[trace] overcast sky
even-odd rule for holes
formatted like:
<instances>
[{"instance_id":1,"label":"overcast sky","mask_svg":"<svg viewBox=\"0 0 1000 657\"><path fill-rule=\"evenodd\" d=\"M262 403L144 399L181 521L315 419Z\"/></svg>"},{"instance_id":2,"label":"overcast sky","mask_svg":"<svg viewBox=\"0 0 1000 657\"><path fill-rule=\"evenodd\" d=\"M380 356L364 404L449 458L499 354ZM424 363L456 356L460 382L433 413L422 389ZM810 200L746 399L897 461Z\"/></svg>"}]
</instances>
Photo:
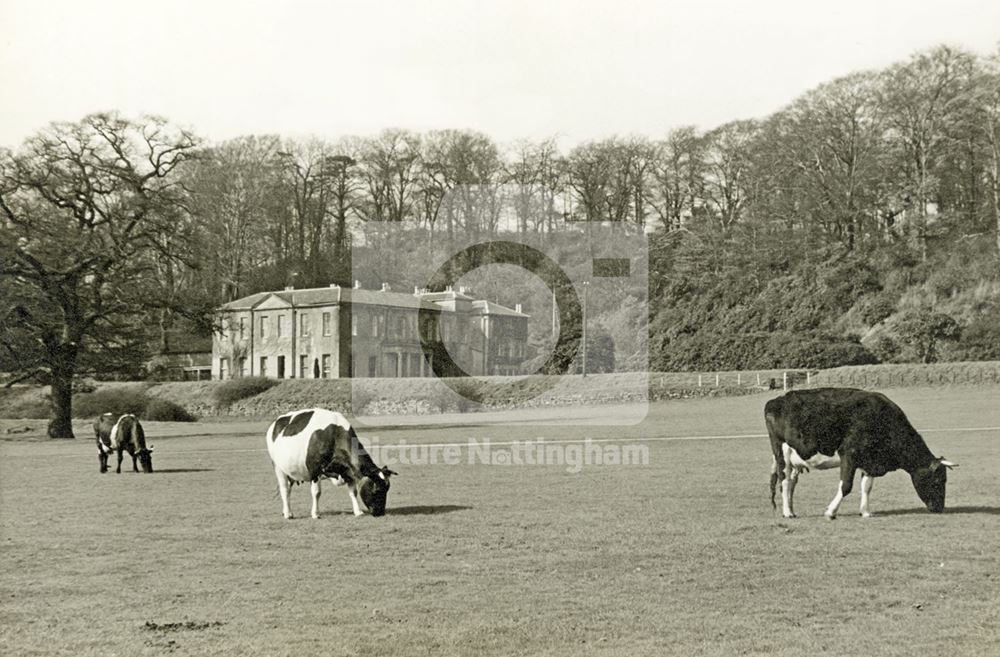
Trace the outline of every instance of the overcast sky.
<instances>
[{"instance_id":1,"label":"overcast sky","mask_svg":"<svg viewBox=\"0 0 1000 657\"><path fill-rule=\"evenodd\" d=\"M481 130L501 141L559 135L568 143L618 134L662 135L672 127L692 123L707 129L732 119L766 116L816 84L856 70L882 67L942 42L983 53L994 52L1000 39L1000 3L996 0L874 0L717 2L549 1L460 2L453 0L314 2L171 0L161 2L0 0L0 145L13 146L52 120L76 120L93 111L116 109L128 114L158 113L214 141L251 133L277 133L285 136L371 134L389 126L415 129L464 128Z\"/></svg>"}]
</instances>

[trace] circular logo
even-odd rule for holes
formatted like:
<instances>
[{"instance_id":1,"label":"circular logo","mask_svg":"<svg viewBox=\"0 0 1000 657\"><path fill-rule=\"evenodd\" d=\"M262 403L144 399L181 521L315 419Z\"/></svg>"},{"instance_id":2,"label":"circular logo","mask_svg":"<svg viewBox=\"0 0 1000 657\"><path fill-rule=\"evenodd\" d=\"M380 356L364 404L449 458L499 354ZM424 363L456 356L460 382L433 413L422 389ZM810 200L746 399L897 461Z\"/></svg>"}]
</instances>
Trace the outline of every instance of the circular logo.
<instances>
[{"instance_id":1,"label":"circular logo","mask_svg":"<svg viewBox=\"0 0 1000 657\"><path fill-rule=\"evenodd\" d=\"M491 394L502 397L516 392L520 384L541 393L558 383L558 377L540 373L566 374L579 349L581 339L579 331L569 330L578 325L581 317L581 305L573 284L562 268L544 253L528 245L509 241L489 241L470 246L455 254L435 272L428 284L430 290L445 290L464 275L481 267L493 264L505 264L518 266L538 276L552 290L559 316L559 335L551 354L538 370L520 382L508 384L494 384L482 383L483 388L474 396L468 387L460 383L461 378L471 376L452 359L441 337L440 324L441 310L420 306L419 315L421 348L425 356L432 356L429 360L435 375L461 396L477 401L482 398L482 389L491 390Z\"/></svg>"}]
</instances>

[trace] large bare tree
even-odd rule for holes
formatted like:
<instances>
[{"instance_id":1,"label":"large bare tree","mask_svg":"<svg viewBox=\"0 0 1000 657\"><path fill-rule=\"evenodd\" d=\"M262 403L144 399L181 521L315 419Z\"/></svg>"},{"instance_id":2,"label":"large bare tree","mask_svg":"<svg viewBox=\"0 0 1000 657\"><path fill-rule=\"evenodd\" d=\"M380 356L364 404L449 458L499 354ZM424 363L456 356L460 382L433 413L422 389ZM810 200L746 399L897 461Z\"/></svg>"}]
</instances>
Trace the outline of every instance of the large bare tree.
<instances>
[{"instance_id":1,"label":"large bare tree","mask_svg":"<svg viewBox=\"0 0 1000 657\"><path fill-rule=\"evenodd\" d=\"M0 338L15 372L9 381L34 380L51 386L51 417L47 434L53 438L72 438L71 408L74 377L89 370L111 371L127 365L142 341L142 316L150 301L144 283L155 277L159 259L173 255L164 251L164 237L182 221L185 192L178 183L177 170L190 158L197 145L195 137L154 117L134 122L114 114L94 114L77 123L56 123L27 140L19 151L0 153L0 277L7 301L0 313Z\"/></svg>"}]
</instances>

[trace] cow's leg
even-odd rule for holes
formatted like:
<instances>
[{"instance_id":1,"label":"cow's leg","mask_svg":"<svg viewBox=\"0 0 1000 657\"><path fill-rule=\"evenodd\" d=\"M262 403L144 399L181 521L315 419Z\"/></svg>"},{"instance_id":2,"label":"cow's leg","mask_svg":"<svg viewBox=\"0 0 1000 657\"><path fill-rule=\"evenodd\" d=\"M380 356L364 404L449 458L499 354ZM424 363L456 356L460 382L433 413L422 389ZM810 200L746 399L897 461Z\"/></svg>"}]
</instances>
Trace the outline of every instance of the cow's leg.
<instances>
[{"instance_id":1,"label":"cow's leg","mask_svg":"<svg viewBox=\"0 0 1000 657\"><path fill-rule=\"evenodd\" d=\"M873 485L874 477L872 477L866 473L862 472L861 487L861 493L860 512L862 517L868 518L872 515L869 509L869 496Z\"/></svg>"},{"instance_id":2,"label":"cow's leg","mask_svg":"<svg viewBox=\"0 0 1000 657\"><path fill-rule=\"evenodd\" d=\"M282 502L282 511L285 519L291 519L294 517L290 509L289 497L290 493L290 485L288 477L275 465L275 474L278 481L278 487Z\"/></svg>"},{"instance_id":3,"label":"cow's leg","mask_svg":"<svg viewBox=\"0 0 1000 657\"><path fill-rule=\"evenodd\" d=\"M827 518L831 520L836 518L836 515L843 498L851 492L856 468L853 464L853 459L848 455L841 455L841 479L837 493L826 510L825 514Z\"/></svg>"},{"instance_id":4,"label":"cow's leg","mask_svg":"<svg viewBox=\"0 0 1000 657\"><path fill-rule=\"evenodd\" d=\"M353 512L355 516L361 516L365 513L362 511L358 502L357 496L353 485L348 486L348 491L351 501L353 508Z\"/></svg>"},{"instance_id":5,"label":"cow's leg","mask_svg":"<svg viewBox=\"0 0 1000 657\"><path fill-rule=\"evenodd\" d=\"M311 485L312 501L311 517L318 520L319 516L318 505L321 492L320 481L317 479L312 481Z\"/></svg>"},{"instance_id":6,"label":"cow's leg","mask_svg":"<svg viewBox=\"0 0 1000 657\"><path fill-rule=\"evenodd\" d=\"M797 516L794 512L794 491L801 471L797 468L789 466L789 470L783 483L787 492L787 504L785 517L793 518Z\"/></svg>"},{"instance_id":7,"label":"cow's leg","mask_svg":"<svg viewBox=\"0 0 1000 657\"><path fill-rule=\"evenodd\" d=\"M106 473L108 468L108 458L107 454L102 451L99 453L99 457L100 473Z\"/></svg>"},{"instance_id":8,"label":"cow's leg","mask_svg":"<svg viewBox=\"0 0 1000 657\"><path fill-rule=\"evenodd\" d=\"M796 517L793 510L793 497L794 487L798 476L798 472L791 463L790 455L790 447L786 444L782 444L783 458L784 476L781 481L782 500L783 510L783 517L788 518L792 518Z\"/></svg>"},{"instance_id":9,"label":"cow's leg","mask_svg":"<svg viewBox=\"0 0 1000 657\"><path fill-rule=\"evenodd\" d=\"M135 472L139 472L139 470L137 466L137 457L136 453L132 452L130 452L131 460L132 458L133 470Z\"/></svg>"},{"instance_id":10,"label":"cow's leg","mask_svg":"<svg viewBox=\"0 0 1000 657\"><path fill-rule=\"evenodd\" d=\"M123 458L123 453L124 449L120 447L117 451L117 464L116 473L120 474L121 470L121 465Z\"/></svg>"}]
</instances>

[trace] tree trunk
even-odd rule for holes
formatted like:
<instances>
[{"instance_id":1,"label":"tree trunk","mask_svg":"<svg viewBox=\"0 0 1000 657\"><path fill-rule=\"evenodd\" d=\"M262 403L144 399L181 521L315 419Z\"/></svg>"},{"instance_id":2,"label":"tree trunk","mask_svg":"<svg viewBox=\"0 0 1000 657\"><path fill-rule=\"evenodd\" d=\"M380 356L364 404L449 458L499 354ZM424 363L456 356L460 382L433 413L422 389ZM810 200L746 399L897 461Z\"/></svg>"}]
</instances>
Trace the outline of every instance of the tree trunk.
<instances>
[{"instance_id":1,"label":"tree trunk","mask_svg":"<svg viewBox=\"0 0 1000 657\"><path fill-rule=\"evenodd\" d=\"M71 417L72 389L72 376L63 375L54 372L54 378L51 384L51 418L48 425L47 432L49 437L55 439L71 439L75 438L73 431Z\"/></svg>"}]
</instances>

